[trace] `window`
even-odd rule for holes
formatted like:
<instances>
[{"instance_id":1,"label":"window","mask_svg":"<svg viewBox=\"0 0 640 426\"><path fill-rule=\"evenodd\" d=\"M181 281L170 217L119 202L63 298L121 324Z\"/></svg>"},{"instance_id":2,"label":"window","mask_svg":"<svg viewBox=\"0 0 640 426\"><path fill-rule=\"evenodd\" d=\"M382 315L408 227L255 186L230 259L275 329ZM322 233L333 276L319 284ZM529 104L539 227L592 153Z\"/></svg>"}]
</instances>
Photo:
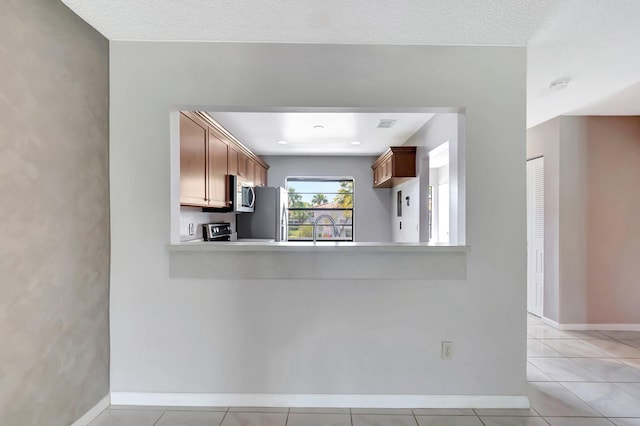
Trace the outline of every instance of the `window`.
<instances>
[{"instance_id":1,"label":"window","mask_svg":"<svg viewBox=\"0 0 640 426\"><path fill-rule=\"evenodd\" d=\"M353 241L353 208L354 182L353 178L295 177L297 178L287 178L288 202L288 240L293 241Z\"/></svg>"}]
</instances>

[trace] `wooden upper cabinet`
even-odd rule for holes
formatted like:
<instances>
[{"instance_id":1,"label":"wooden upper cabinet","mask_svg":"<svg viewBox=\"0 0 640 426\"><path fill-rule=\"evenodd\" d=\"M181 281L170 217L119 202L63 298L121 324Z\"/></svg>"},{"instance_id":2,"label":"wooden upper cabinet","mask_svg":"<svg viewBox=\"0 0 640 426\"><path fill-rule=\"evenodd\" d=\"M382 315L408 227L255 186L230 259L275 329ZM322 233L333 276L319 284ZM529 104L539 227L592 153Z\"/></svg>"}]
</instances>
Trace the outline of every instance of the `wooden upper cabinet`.
<instances>
[{"instance_id":1,"label":"wooden upper cabinet","mask_svg":"<svg viewBox=\"0 0 640 426\"><path fill-rule=\"evenodd\" d=\"M268 166L259 160L255 155L249 156L245 150L239 146L233 143L229 143L228 156L228 175L236 175L246 181L253 182L257 186L265 186L267 179L267 172Z\"/></svg>"},{"instance_id":2,"label":"wooden upper cabinet","mask_svg":"<svg viewBox=\"0 0 640 426\"><path fill-rule=\"evenodd\" d=\"M401 146L399 147L391 147L375 161L372 167L373 171L373 184L374 188L389 188L404 182L417 176L416 171L416 147L411 147Z\"/></svg>"},{"instance_id":3,"label":"wooden upper cabinet","mask_svg":"<svg viewBox=\"0 0 640 426\"><path fill-rule=\"evenodd\" d=\"M245 180L248 180L249 159L245 153L241 151L237 151L237 175Z\"/></svg>"},{"instance_id":4,"label":"wooden upper cabinet","mask_svg":"<svg viewBox=\"0 0 640 426\"><path fill-rule=\"evenodd\" d=\"M227 178L228 168L228 144L221 139L214 131L210 129L209 134L208 154L209 158L208 180L209 182L209 206L223 208L229 206L229 187Z\"/></svg>"},{"instance_id":5,"label":"wooden upper cabinet","mask_svg":"<svg viewBox=\"0 0 640 426\"><path fill-rule=\"evenodd\" d=\"M202 206L206 206L208 202L207 191L207 175L206 171L207 155L207 128L202 126L192 119L181 113L180 118L180 180L181 186L180 203L184 205Z\"/></svg>"},{"instance_id":6,"label":"wooden upper cabinet","mask_svg":"<svg viewBox=\"0 0 640 426\"><path fill-rule=\"evenodd\" d=\"M376 187L382 180L382 167L376 167L374 168L373 169L374 183L374 187Z\"/></svg>"},{"instance_id":7,"label":"wooden upper cabinet","mask_svg":"<svg viewBox=\"0 0 640 426\"><path fill-rule=\"evenodd\" d=\"M267 186L267 168L255 160L251 160L250 162L253 168L253 177L251 180L255 186Z\"/></svg>"},{"instance_id":8,"label":"wooden upper cabinet","mask_svg":"<svg viewBox=\"0 0 640 426\"><path fill-rule=\"evenodd\" d=\"M247 180L254 183L257 187L256 182L256 175L257 163L254 159L249 158L247 162Z\"/></svg>"},{"instance_id":9,"label":"wooden upper cabinet","mask_svg":"<svg viewBox=\"0 0 640 426\"><path fill-rule=\"evenodd\" d=\"M243 180L253 182L258 186L266 186L268 165L245 147L218 123L207 114L202 112L182 111L180 115L180 180L181 188L180 205L227 209L230 205L229 175L237 175Z\"/></svg>"},{"instance_id":10,"label":"wooden upper cabinet","mask_svg":"<svg viewBox=\"0 0 640 426\"><path fill-rule=\"evenodd\" d=\"M228 154L228 174L231 175L237 175L238 173L238 152L232 144L229 145Z\"/></svg>"},{"instance_id":11,"label":"wooden upper cabinet","mask_svg":"<svg viewBox=\"0 0 640 426\"><path fill-rule=\"evenodd\" d=\"M258 163L255 164L254 175L254 181L256 186L262 186L262 187L267 185L267 169Z\"/></svg>"}]
</instances>

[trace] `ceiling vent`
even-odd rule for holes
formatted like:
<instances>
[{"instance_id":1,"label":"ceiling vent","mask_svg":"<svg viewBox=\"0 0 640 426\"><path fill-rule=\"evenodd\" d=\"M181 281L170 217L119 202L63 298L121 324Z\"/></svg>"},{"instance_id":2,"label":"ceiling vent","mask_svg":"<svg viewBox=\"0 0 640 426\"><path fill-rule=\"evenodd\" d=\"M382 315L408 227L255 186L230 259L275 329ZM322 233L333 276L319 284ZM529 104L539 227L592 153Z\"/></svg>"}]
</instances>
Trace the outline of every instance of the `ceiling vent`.
<instances>
[{"instance_id":1,"label":"ceiling vent","mask_svg":"<svg viewBox=\"0 0 640 426\"><path fill-rule=\"evenodd\" d=\"M392 119L380 119L377 128L391 128L395 124L396 120Z\"/></svg>"}]
</instances>

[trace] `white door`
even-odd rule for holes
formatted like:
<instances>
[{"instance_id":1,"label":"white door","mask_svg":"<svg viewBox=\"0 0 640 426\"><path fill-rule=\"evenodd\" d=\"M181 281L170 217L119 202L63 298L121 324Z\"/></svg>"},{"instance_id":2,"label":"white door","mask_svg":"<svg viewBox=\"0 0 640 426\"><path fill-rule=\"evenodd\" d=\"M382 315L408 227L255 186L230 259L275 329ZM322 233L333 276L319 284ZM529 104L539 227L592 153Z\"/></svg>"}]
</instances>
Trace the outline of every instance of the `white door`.
<instances>
[{"instance_id":1,"label":"white door","mask_svg":"<svg viewBox=\"0 0 640 426\"><path fill-rule=\"evenodd\" d=\"M527 308L530 313L539 316L543 316L544 282L544 159L542 157L527 161L527 187L526 191L527 209Z\"/></svg>"}]
</instances>

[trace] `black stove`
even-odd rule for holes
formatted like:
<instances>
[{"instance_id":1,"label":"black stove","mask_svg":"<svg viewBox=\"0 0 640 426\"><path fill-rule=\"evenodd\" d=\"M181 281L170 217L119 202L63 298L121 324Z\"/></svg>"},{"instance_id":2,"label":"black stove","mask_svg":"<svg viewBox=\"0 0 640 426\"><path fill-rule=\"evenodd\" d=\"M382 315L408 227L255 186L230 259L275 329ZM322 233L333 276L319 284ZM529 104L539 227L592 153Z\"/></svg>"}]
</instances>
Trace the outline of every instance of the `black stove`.
<instances>
[{"instance_id":1,"label":"black stove","mask_svg":"<svg viewBox=\"0 0 640 426\"><path fill-rule=\"evenodd\" d=\"M212 223L208 224L203 224L203 237L205 241L230 241L232 232L230 223Z\"/></svg>"}]
</instances>

